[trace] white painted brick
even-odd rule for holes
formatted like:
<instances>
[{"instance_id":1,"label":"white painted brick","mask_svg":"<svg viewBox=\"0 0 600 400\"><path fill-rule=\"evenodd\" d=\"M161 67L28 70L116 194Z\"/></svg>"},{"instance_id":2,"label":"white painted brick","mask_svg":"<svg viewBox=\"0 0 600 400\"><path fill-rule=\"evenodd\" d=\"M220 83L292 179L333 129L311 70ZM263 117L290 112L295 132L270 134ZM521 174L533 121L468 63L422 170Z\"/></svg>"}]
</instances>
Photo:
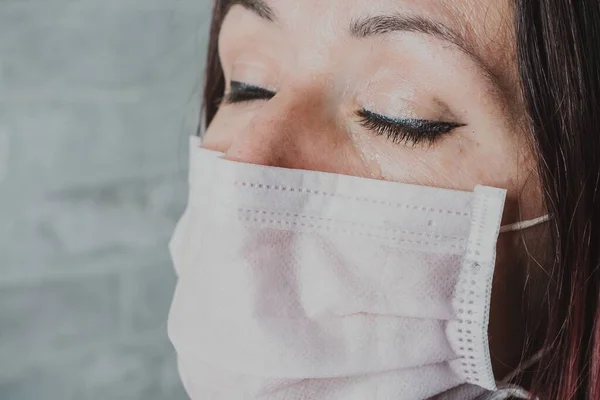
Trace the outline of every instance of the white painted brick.
<instances>
[{"instance_id":1,"label":"white painted brick","mask_svg":"<svg viewBox=\"0 0 600 400\"><path fill-rule=\"evenodd\" d=\"M0 124L0 188L8 173L11 156L11 149L12 151L11 142L11 132L5 127Z\"/></svg>"},{"instance_id":2,"label":"white painted brick","mask_svg":"<svg viewBox=\"0 0 600 400\"><path fill-rule=\"evenodd\" d=\"M164 335L152 341L139 343L133 337L128 343L103 346L88 350L71 359L58 359L53 362L44 362L26 369L19 375L0 380L0 399L5 400L134 400L183 400L188 398L185 394L176 371L174 351Z\"/></svg>"},{"instance_id":3,"label":"white painted brick","mask_svg":"<svg viewBox=\"0 0 600 400\"><path fill-rule=\"evenodd\" d=\"M0 0L0 165L0 400L185 399L175 367L175 354L166 339L165 320L175 281L166 244L186 202L187 137L196 131L211 0ZM158 339L140 339L154 329L160 333Z\"/></svg>"},{"instance_id":4,"label":"white painted brick","mask_svg":"<svg viewBox=\"0 0 600 400\"><path fill-rule=\"evenodd\" d=\"M194 9L184 7L179 11L173 2L169 7L149 9L140 8L80 7L77 2L63 3L49 2L45 5L32 6L26 9L12 10L0 7L0 59L2 63L2 86L5 90L15 88L26 91L29 97L35 99L37 91L48 94L48 89L54 89L57 95L62 91L74 92L78 89L122 91L129 88L144 89L164 84L181 86L193 82L200 70L197 65L203 58L204 48L200 42L206 35L209 14L199 6Z\"/></svg>"},{"instance_id":5,"label":"white painted brick","mask_svg":"<svg viewBox=\"0 0 600 400\"><path fill-rule=\"evenodd\" d=\"M0 227L0 265L3 265L0 283L33 277L51 276L75 270L84 272L90 260L97 260L101 267L104 259L108 270L112 261L119 258L133 262L145 263L149 260L169 260L167 245L177 220L185 207L187 182L184 173L153 180L125 180L109 184L82 186L57 191L48 195L46 199L28 205L18 212L9 213L5 208L0 207L1 213L6 214Z\"/></svg>"},{"instance_id":6,"label":"white painted brick","mask_svg":"<svg viewBox=\"0 0 600 400\"><path fill-rule=\"evenodd\" d=\"M130 334L134 334L156 329L163 329L166 333L167 327L166 323L176 283L176 277L171 263L158 263L143 267L129 270L123 273L123 319L126 331Z\"/></svg>"},{"instance_id":7,"label":"white painted brick","mask_svg":"<svg viewBox=\"0 0 600 400\"><path fill-rule=\"evenodd\" d=\"M120 316L119 280L115 274L91 279L86 279L45 282L41 284L0 287L0 361L0 376L4 375L12 369L34 360L49 349L59 353L75 345L97 341L105 337L114 335L119 332Z\"/></svg>"},{"instance_id":8,"label":"white painted brick","mask_svg":"<svg viewBox=\"0 0 600 400\"><path fill-rule=\"evenodd\" d=\"M52 103L28 105L17 105L0 107L0 119L4 128L12 132L10 168L0 190L32 196L80 185L88 186L100 183L140 177L149 177L186 170L188 137L196 130L198 108L185 103L183 99L148 100L137 104L96 104L90 103L68 104Z\"/></svg>"}]
</instances>

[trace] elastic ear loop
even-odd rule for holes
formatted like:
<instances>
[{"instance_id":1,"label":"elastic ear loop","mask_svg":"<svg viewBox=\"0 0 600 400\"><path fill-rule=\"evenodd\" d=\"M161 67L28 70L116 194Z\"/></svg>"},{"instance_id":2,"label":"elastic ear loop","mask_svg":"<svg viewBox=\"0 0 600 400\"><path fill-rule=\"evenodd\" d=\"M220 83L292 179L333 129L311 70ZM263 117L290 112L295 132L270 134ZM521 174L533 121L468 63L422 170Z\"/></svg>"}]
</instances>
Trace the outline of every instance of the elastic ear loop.
<instances>
[{"instance_id":1,"label":"elastic ear loop","mask_svg":"<svg viewBox=\"0 0 600 400\"><path fill-rule=\"evenodd\" d=\"M489 400L504 400L512 398L516 398L526 400L530 399L530 394L522 388L514 386L508 385L501 388L484 399ZM536 397L536 400L540 399Z\"/></svg>"},{"instance_id":2,"label":"elastic ear loop","mask_svg":"<svg viewBox=\"0 0 600 400\"><path fill-rule=\"evenodd\" d=\"M508 382L531 366L538 362L545 353L545 349L539 351L527 361L518 367L516 370L504 377L500 383L501 388L491 396L489 400L502 399L507 395L524 399L529 399L529 394L521 388L508 384ZM500 228L500 233L518 231L526 229L548 221L551 219L550 214L527 221L522 221L504 226Z\"/></svg>"},{"instance_id":3,"label":"elastic ear loop","mask_svg":"<svg viewBox=\"0 0 600 400\"><path fill-rule=\"evenodd\" d=\"M490 395L490 397L486 400L502 400L507 398L506 396L515 397L526 400L530 398L530 394L526 391L518 386L510 385L508 382L518 375L538 362L547 351L543 349L534 354L531 358L522 364L514 371L503 378L498 384L499 390ZM537 396L535 399L540 400Z\"/></svg>"},{"instance_id":4,"label":"elastic ear loop","mask_svg":"<svg viewBox=\"0 0 600 400\"><path fill-rule=\"evenodd\" d=\"M525 221L521 221L511 224L500 227L500 233L511 232L523 230L540 224L549 221L551 218L550 214L530 220Z\"/></svg>"},{"instance_id":5,"label":"elastic ear loop","mask_svg":"<svg viewBox=\"0 0 600 400\"><path fill-rule=\"evenodd\" d=\"M529 368L537 363L546 353L546 349L542 349L537 352L530 358L526 361L520 365L515 370L504 377L504 378L499 382L503 384L507 384L513 379L517 376L525 371Z\"/></svg>"}]
</instances>

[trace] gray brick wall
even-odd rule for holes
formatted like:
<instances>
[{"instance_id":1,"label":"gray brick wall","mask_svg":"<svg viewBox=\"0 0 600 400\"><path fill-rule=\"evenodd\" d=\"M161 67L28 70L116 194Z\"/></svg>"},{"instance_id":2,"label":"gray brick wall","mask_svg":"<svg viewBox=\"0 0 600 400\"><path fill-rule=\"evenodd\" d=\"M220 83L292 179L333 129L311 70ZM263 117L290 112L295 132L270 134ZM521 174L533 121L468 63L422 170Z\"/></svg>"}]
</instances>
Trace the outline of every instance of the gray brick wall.
<instances>
[{"instance_id":1,"label":"gray brick wall","mask_svg":"<svg viewBox=\"0 0 600 400\"><path fill-rule=\"evenodd\" d=\"M145 400L186 398L176 372L174 351L166 336L166 319L175 281L166 244L186 201L187 140L196 128L211 0L0 0L0 400Z\"/></svg>"}]
</instances>

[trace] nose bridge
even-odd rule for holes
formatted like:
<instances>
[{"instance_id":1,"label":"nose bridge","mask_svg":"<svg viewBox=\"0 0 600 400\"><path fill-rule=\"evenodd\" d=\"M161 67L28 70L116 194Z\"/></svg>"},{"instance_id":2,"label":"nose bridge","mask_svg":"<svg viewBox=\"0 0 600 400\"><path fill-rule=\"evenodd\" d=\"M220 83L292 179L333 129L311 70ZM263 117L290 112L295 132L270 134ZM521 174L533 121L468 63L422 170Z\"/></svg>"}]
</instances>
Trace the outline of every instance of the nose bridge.
<instances>
[{"instance_id":1,"label":"nose bridge","mask_svg":"<svg viewBox=\"0 0 600 400\"><path fill-rule=\"evenodd\" d=\"M321 135L327 130L328 122L333 116L328 117L328 109L325 105L323 94L316 90L309 90L289 89L278 94L259 108L254 116L244 130L236 134L224 156L228 159L241 162L281 167L303 169L308 167L303 164L308 152L316 146L316 140L323 144Z\"/></svg>"}]
</instances>

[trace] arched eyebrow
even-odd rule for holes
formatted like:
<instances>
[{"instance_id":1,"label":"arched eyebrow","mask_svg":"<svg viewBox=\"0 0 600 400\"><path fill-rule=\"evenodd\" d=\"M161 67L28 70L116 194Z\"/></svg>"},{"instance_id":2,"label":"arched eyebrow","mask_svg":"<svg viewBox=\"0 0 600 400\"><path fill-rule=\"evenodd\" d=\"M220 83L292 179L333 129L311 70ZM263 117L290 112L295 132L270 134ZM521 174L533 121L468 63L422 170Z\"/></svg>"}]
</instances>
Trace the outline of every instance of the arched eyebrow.
<instances>
[{"instance_id":1,"label":"arched eyebrow","mask_svg":"<svg viewBox=\"0 0 600 400\"><path fill-rule=\"evenodd\" d=\"M398 32L412 32L425 34L434 36L442 40L450 42L463 50L473 56L473 50L471 45L460 35L447 26L442 23L429 18L416 15L392 14L388 15L369 16L353 21L350 26L350 32L352 36L359 38L382 35Z\"/></svg>"},{"instance_id":2,"label":"arched eyebrow","mask_svg":"<svg viewBox=\"0 0 600 400\"><path fill-rule=\"evenodd\" d=\"M258 15L258 16L271 22L275 22L275 14L272 8L262 0L229 0L227 3L227 9L228 9L235 5L240 5Z\"/></svg>"},{"instance_id":3,"label":"arched eyebrow","mask_svg":"<svg viewBox=\"0 0 600 400\"><path fill-rule=\"evenodd\" d=\"M419 16L415 16L399 14L390 15L368 16L351 22L349 30L351 35L358 38L363 38L387 34L397 32L413 32L431 35L443 40L448 41L459 47L472 56L473 51L469 43L460 35L447 26L439 22L432 19ZM240 5L258 15L258 16L271 22L275 22L276 18L274 10L263 0L229 0L228 7L235 5Z\"/></svg>"},{"instance_id":4,"label":"arched eyebrow","mask_svg":"<svg viewBox=\"0 0 600 400\"><path fill-rule=\"evenodd\" d=\"M350 23L349 31L352 36L358 38L363 38L401 32L410 32L430 35L452 44L479 66L485 78L495 89L493 95L503 101L503 96L510 91L503 82L502 78L489 67L477 53L472 45L465 37L441 22L423 16L413 15L406 15L397 13L388 15L368 16L358 19ZM266 20L272 22L277 22L277 17L273 9L263 0L229 0L227 6L240 5Z\"/></svg>"}]
</instances>

